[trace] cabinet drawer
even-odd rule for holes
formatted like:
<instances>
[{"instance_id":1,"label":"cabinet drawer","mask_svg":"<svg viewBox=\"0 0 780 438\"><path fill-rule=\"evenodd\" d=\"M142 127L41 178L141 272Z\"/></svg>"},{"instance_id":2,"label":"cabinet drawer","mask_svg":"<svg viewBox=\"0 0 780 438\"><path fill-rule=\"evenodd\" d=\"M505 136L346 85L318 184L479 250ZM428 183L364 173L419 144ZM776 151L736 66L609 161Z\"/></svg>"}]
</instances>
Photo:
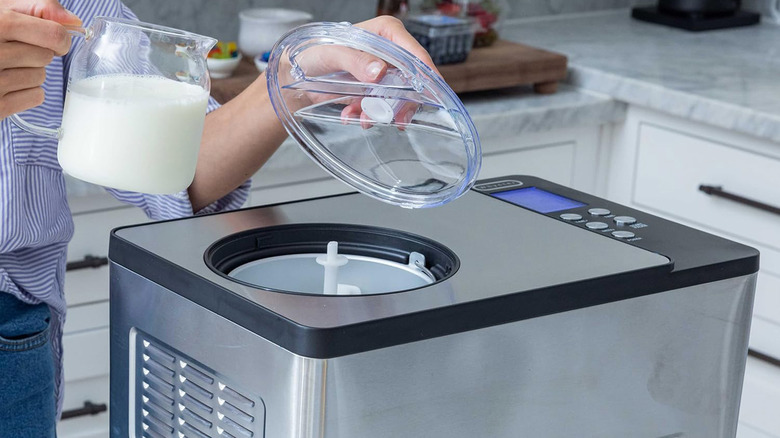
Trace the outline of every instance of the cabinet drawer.
<instances>
[{"instance_id":1,"label":"cabinet drawer","mask_svg":"<svg viewBox=\"0 0 780 438\"><path fill-rule=\"evenodd\" d=\"M760 272L758 278L751 329L750 340L750 348L775 358L780 358L780 277L764 272Z\"/></svg>"},{"instance_id":2,"label":"cabinet drawer","mask_svg":"<svg viewBox=\"0 0 780 438\"><path fill-rule=\"evenodd\" d=\"M94 303L72 307L68 307L64 333L65 335L109 327L109 301Z\"/></svg>"},{"instance_id":3,"label":"cabinet drawer","mask_svg":"<svg viewBox=\"0 0 780 438\"><path fill-rule=\"evenodd\" d=\"M708 195L698 190L701 184L721 186L727 191L771 205L780 206L780 159L646 123L640 126L639 143L633 199L637 205L661 211L668 215L702 225L728 235L739 237L749 242L759 243L780 252L780 233L778 227L780 216L730 200Z\"/></svg>"},{"instance_id":4,"label":"cabinet drawer","mask_svg":"<svg viewBox=\"0 0 780 438\"><path fill-rule=\"evenodd\" d=\"M754 316L764 319L776 325L780 331L780 277L765 272L761 272L758 277L755 302L754 305ZM780 352L780 336L777 336L778 349Z\"/></svg>"},{"instance_id":5,"label":"cabinet drawer","mask_svg":"<svg viewBox=\"0 0 780 438\"><path fill-rule=\"evenodd\" d=\"M68 247L68 262L79 261L88 255L100 257L106 257L108 253L109 236L112 229L121 226L149 221L141 208L131 207L108 210L74 215L75 233Z\"/></svg>"},{"instance_id":6,"label":"cabinet drawer","mask_svg":"<svg viewBox=\"0 0 780 438\"><path fill-rule=\"evenodd\" d=\"M103 375L89 379L66 383L63 404L63 411L67 411L82 408L87 400L97 405L104 404L108 407L109 399L109 375ZM98 414L75 417L63 420L58 423L57 430L57 438L102 438L108 436L109 424L108 410Z\"/></svg>"},{"instance_id":7,"label":"cabinet drawer","mask_svg":"<svg viewBox=\"0 0 780 438\"><path fill-rule=\"evenodd\" d=\"M109 374L109 328L104 328L63 335L64 363L65 383Z\"/></svg>"},{"instance_id":8,"label":"cabinet drawer","mask_svg":"<svg viewBox=\"0 0 780 438\"><path fill-rule=\"evenodd\" d=\"M506 175L525 174L537 176L567 186L571 186L575 159L575 143L571 142L562 143L516 150L483 154L483 164L478 178L488 178Z\"/></svg>"},{"instance_id":9,"label":"cabinet drawer","mask_svg":"<svg viewBox=\"0 0 780 438\"><path fill-rule=\"evenodd\" d=\"M107 265L97 268L88 268L65 272L65 298L69 307L83 304L108 300L109 294L109 267Z\"/></svg>"},{"instance_id":10,"label":"cabinet drawer","mask_svg":"<svg viewBox=\"0 0 780 438\"><path fill-rule=\"evenodd\" d=\"M780 368L749 356L747 363L743 388L739 420L740 424L762 432L767 435L780 438L780 418L777 414L780 403Z\"/></svg>"}]
</instances>

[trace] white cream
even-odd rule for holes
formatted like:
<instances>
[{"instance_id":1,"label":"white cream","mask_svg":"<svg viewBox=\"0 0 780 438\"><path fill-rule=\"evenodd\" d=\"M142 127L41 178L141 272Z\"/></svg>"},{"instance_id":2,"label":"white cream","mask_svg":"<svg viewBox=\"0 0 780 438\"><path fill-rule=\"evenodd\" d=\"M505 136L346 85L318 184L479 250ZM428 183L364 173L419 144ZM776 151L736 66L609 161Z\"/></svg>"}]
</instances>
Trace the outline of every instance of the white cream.
<instances>
[{"instance_id":1,"label":"white cream","mask_svg":"<svg viewBox=\"0 0 780 438\"><path fill-rule=\"evenodd\" d=\"M62 125L63 133L59 143L58 159L65 172L85 181L109 187L147 193L174 193L187 188L193 180L206 112L209 92L197 86L154 76L111 75L93 77L70 84L66 97Z\"/></svg>"}]
</instances>

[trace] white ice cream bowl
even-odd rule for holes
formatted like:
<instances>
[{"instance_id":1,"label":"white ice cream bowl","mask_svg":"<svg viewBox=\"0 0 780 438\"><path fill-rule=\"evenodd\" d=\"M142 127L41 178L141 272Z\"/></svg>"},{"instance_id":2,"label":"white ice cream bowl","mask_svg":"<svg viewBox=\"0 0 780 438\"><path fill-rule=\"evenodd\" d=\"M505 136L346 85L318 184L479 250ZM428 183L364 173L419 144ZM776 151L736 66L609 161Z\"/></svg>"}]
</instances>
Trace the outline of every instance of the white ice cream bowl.
<instances>
[{"instance_id":1,"label":"white ice cream bowl","mask_svg":"<svg viewBox=\"0 0 780 438\"><path fill-rule=\"evenodd\" d=\"M254 8L241 11L239 15L240 26L239 30L238 43L239 50L246 56L252 58L265 52L270 51L276 41L285 33L291 29L311 21L313 17L310 13L303 11L278 8Z\"/></svg>"},{"instance_id":2,"label":"white ice cream bowl","mask_svg":"<svg viewBox=\"0 0 780 438\"><path fill-rule=\"evenodd\" d=\"M221 79L230 77L239 64L242 58L242 56L239 52L237 57L227 58L208 58L207 61L208 69L210 73L210 77L214 79Z\"/></svg>"}]
</instances>

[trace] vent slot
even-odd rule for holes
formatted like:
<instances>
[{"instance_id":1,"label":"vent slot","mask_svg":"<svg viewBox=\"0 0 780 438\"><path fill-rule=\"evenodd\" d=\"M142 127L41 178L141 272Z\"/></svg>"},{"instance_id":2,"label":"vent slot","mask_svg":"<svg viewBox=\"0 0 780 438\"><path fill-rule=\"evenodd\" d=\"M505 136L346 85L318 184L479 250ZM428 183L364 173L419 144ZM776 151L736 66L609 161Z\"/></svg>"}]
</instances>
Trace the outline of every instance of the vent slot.
<instances>
[{"instance_id":1,"label":"vent slot","mask_svg":"<svg viewBox=\"0 0 780 438\"><path fill-rule=\"evenodd\" d=\"M143 438L166 438L166 436L158 433L150 429L146 429L143 433Z\"/></svg>"},{"instance_id":2,"label":"vent slot","mask_svg":"<svg viewBox=\"0 0 780 438\"><path fill-rule=\"evenodd\" d=\"M150 438L186 437L193 438L260 438L264 436L265 408L262 400L192 359L156 340L138 332L136 348L135 387L135 404L138 421L136 433L140 436Z\"/></svg>"},{"instance_id":3,"label":"vent slot","mask_svg":"<svg viewBox=\"0 0 780 438\"><path fill-rule=\"evenodd\" d=\"M234 421L227 417L221 417L222 424L226 426L226 428L231 430L239 436L244 437L252 437L253 433L249 430L243 427Z\"/></svg>"}]
</instances>

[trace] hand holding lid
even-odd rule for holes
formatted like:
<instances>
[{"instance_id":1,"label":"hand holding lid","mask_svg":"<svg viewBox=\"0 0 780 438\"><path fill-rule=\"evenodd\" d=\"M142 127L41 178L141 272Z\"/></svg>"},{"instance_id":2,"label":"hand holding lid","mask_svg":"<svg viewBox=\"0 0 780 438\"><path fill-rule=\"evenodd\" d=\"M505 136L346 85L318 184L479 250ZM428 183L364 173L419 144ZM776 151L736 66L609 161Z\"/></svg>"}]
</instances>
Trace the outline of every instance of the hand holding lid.
<instances>
[{"instance_id":1,"label":"hand holding lid","mask_svg":"<svg viewBox=\"0 0 780 438\"><path fill-rule=\"evenodd\" d=\"M345 23L317 23L302 26L284 35L271 52L267 74L268 88L275 111L287 130L310 156L327 171L362 192L383 201L409 208L438 206L457 198L474 184L481 162L481 149L475 128L460 100L435 71L410 52L383 37ZM384 32L394 39L413 38L404 32ZM400 41L430 60L419 45Z\"/></svg>"}]
</instances>

